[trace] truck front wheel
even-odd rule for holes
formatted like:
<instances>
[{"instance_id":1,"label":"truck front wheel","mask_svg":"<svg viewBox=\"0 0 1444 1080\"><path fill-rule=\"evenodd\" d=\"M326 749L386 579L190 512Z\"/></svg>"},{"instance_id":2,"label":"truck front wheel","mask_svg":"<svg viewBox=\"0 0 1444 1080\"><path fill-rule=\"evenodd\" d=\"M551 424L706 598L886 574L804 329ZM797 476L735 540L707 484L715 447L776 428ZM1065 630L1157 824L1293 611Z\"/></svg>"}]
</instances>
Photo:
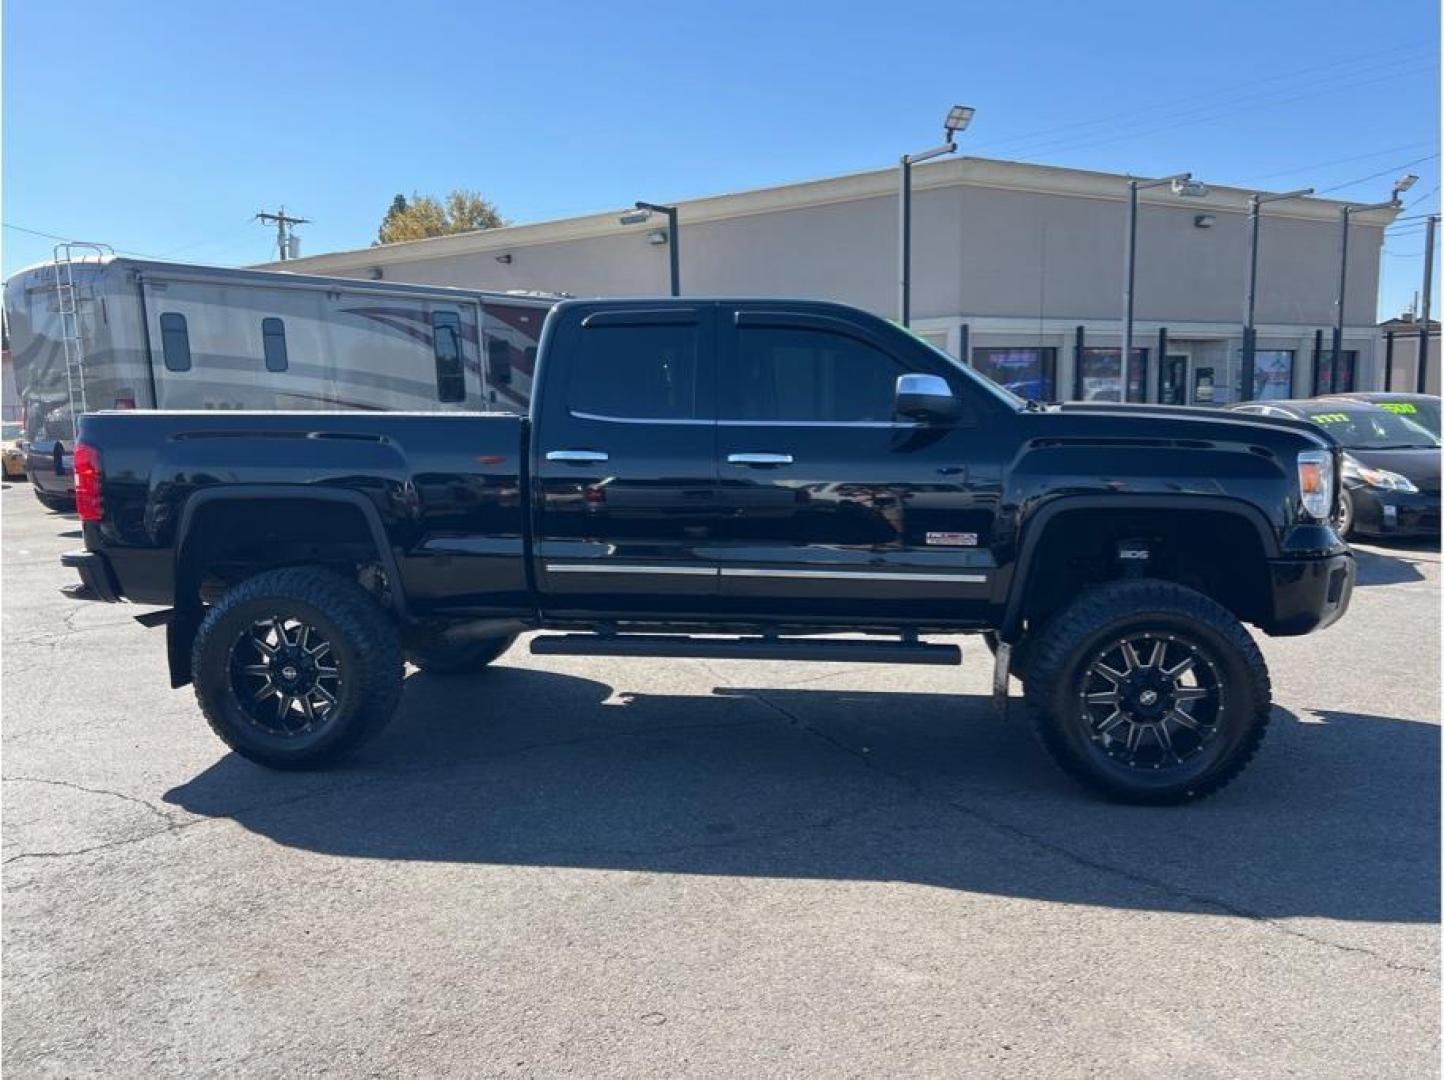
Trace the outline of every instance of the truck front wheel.
<instances>
[{"instance_id":1,"label":"truck front wheel","mask_svg":"<svg viewBox=\"0 0 1444 1080\"><path fill-rule=\"evenodd\" d=\"M1037 733L1046 750L1066 773L1092 790L1119 802L1172 805L1201 798L1223 787L1245 768L1263 740L1270 710L1270 684L1263 658L1247 631L1225 608L1198 592L1173 583L1141 579L1107 584L1083 594L1047 624L1033 651L1024 695Z\"/></svg>"},{"instance_id":2,"label":"truck front wheel","mask_svg":"<svg viewBox=\"0 0 1444 1080\"><path fill-rule=\"evenodd\" d=\"M193 682L200 707L216 734L235 752L270 768L295 769L328 764L353 750L387 724L399 701L403 674L400 644L394 625L361 585L328 571L304 566L265 571L231 588L210 609L196 635L192 653Z\"/></svg>"}]
</instances>

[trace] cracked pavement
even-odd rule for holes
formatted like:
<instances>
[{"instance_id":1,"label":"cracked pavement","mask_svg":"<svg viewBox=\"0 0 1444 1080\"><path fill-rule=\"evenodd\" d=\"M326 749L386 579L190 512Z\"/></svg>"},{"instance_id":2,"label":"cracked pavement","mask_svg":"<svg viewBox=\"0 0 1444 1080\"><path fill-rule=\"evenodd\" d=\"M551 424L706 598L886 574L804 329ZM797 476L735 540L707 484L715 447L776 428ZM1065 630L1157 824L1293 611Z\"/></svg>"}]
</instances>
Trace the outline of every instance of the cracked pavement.
<instances>
[{"instance_id":1,"label":"cracked pavement","mask_svg":"<svg viewBox=\"0 0 1444 1080\"><path fill-rule=\"evenodd\" d=\"M189 694L167 689L162 633L133 623L134 608L70 601L58 552L79 545L76 520L43 511L22 484L3 489L3 1069L10 1075L122 1076L847 1074L1149 1076L1436 1075L1438 1071L1439 759L1439 553L1423 547L1364 547L1353 611L1316 637L1263 641L1278 704L1265 748L1242 779L1195 807L1138 810L1095 802L1071 786L1036 748L1017 705L1007 723L990 713L987 651L965 638L963 669L534 657L519 645L488 673L451 680L412 674L394 725L350 765L320 774L270 774L223 752Z\"/></svg>"}]
</instances>

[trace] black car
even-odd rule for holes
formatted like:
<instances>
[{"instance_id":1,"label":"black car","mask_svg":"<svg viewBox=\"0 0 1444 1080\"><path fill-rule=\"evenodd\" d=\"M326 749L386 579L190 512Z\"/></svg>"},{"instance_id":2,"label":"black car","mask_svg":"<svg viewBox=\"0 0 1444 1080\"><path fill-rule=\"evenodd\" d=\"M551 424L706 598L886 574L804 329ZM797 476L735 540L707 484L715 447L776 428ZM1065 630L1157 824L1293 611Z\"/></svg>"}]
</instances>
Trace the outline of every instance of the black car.
<instances>
[{"instance_id":1,"label":"black car","mask_svg":"<svg viewBox=\"0 0 1444 1080\"><path fill-rule=\"evenodd\" d=\"M1411 414L1404 413L1386 403L1375 404L1342 395L1307 400L1251 402L1233 406L1233 410L1314 423L1334 437L1345 450L1337 526L1342 535L1397 536L1431 536L1440 534L1440 439ZM1420 395L1377 395L1410 400L1405 402L1422 412L1416 398L1434 403L1436 420L1438 399Z\"/></svg>"}]
</instances>

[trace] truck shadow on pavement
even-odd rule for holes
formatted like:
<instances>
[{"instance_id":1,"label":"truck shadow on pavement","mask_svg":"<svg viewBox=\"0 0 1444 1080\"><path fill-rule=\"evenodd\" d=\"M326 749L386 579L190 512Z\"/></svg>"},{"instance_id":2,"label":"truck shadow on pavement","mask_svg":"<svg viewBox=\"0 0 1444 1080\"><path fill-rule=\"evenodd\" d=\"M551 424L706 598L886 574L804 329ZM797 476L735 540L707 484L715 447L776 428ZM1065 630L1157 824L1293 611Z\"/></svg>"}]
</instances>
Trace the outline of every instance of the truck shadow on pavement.
<instances>
[{"instance_id":1,"label":"truck shadow on pavement","mask_svg":"<svg viewBox=\"0 0 1444 1080\"><path fill-rule=\"evenodd\" d=\"M1435 725L1354 713L1317 712L1302 716L1278 708L1261 756L1244 776L1214 798L1185 808L1135 808L1095 801L1061 777L1036 747L1016 699L1008 722L997 719L986 698L922 693L720 686L709 695L632 695L587 678L503 665L480 674L446 680L419 674L408 678L402 708L388 731L344 768L314 774L275 774L230 754L164 797L192 814L227 819L287 847L346 857L857 881L899 881L954 890L1116 908L1197 912L1246 918L1307 917L1417 923L1439 919L1439 731Z\"/></svg>"},{"instance_id":2,"label":"truck shadow on pavement","mask_svg":"<svg viewBox=\"0 0 1444 1080\"><path fill-rule=\"evenodd\" d=\"M1426 576L1419 568L1420 562L1439 563L1438 540L1421 541L1393 541L1387 547L1373 543L1369 547L1353 546L1357 569L1357 585L1362 587L1413 583L1426 580Z\"/></svg>"}]
</instances>

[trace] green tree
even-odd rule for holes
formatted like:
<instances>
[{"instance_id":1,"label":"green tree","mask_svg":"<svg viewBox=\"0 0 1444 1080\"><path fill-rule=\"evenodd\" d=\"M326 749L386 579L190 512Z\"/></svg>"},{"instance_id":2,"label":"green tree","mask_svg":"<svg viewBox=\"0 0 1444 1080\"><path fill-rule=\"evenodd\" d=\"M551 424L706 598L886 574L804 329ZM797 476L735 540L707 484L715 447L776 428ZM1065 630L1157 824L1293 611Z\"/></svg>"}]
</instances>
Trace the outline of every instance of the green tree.
<instances>
[{"instance_id":1,"label":"green tree","mask_svg":"<svg viewBox=\"0 0 1444 1080\"><path fill-rule=\"evenodd\" d=\"M401 194L395 196L380 225L376 244L386 244L500 227L506 224L494 205L478 193L465 189L455 189L446 196L444 203L433 196L424 196L414 193L409 200Z\"/></svg>"}]
</instances>

